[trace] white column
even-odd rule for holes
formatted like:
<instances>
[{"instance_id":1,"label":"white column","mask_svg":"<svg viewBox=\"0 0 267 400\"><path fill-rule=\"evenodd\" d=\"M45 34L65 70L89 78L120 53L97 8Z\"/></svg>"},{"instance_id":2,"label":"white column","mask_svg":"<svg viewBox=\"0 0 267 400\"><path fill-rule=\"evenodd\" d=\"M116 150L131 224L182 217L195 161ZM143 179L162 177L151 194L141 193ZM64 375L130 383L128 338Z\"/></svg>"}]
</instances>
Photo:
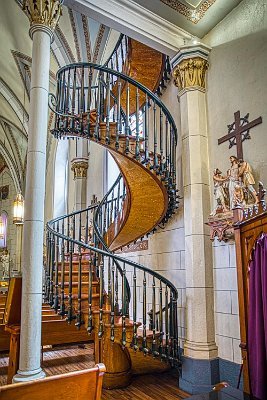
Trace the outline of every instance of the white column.
<instances>
[{"instance_id":1,"label":"white column","mask_svg":"<svg viewBox=\"0 0 267 400\"><path fill-rule=\"evenodd\" d=\"M22 261L22 294L21 317L20 352L19 369L12 381L17 382L26 381L46 377L40 365L41 355L42 285L43 251L44 213L45 184L48 107L49 73L50 57L50 46L53 35L53 30L61 13L61 8L59 0L50 0L46 2L36 2L32 0L28 0L23 4L31 22L30 35L33 41L32 56L32 70L30 100L27 163L25 199L25 210Z\"/></svg>"},{"instance_id":2,"label":"white column","mask_svg":"<svg viewBox=\"0 0 267 400\"><path fill-rule=\"evenodd\" d=\"M86 201L87 195L86 197L87 183L87 176L88 162L88 158L86 157L82 157L78 158L74 158L71 162L72 167L71 168L74 173L75 191L74 207L76 211L86 208Z\"/></svg>"},{"instance_id":3,"label":"white column","mask_svg":"<svg viewBox=\"0 0 267 400\"><path fill-rule=\"evenodd\" d=\"M209 168L205 80L206 71L208 67L208 49L203 46L196 48L188 47L181 50L173 61L175 82L179 90L181 113L182 149L184 193L185 255L186 281L186 340L184 346L184 356L194 360L211 360L217 357L217 347L215 343L213 280L212 248L209 236L209 232L205 224L210 212L210 199ZM212 382L196 382L196 385L203 383L210 384ZM184 373L183 379L189 379ZM190 383L194 387L194 378ZM194 368L195 374L198 369ZM187 390L192 391L188 386Z\"/></svg>"}]
</instances>

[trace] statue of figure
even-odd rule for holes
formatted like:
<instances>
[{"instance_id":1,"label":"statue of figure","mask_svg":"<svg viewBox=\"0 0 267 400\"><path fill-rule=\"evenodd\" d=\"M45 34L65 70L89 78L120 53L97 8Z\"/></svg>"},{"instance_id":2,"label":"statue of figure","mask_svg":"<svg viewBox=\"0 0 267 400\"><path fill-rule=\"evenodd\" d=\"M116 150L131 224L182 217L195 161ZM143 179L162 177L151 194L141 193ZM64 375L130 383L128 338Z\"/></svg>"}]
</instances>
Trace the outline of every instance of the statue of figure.
<instances>
[{"instance_id":1,"label":"statue of figure","mask_svg":"<svg viewBox=\"0 0 267 400\"><path fill-rule=\"evenodd\" d=\"M220 210L222 211L220 212L225 212L229 211L229 208L227 204L226 205L228 198L225 187L225 183L227 182L228 178L221 175L222 173L217 167L214 171L213 177L214 187L214 193L216 202L216 206L211 215L216 215L216 213Z\"/></svg>"},{"instance_id":2,"label":"statue of figure","mask_svg":"<svg viewBox=\"0 0 267 400\"><path fill-rule=\"evenodd\" d=\"M245 161L241 159L239 161L239 176L241 179L249 197L250 193L253 198L255 203L259 202L258 201L257 195L256 191L252 185L256 184L255 183L255 180L253 176L251 167L248 162Z\"/></svg>"},{"instance_id":3,"label":"statue of figure","mask_svg":"<svg viewBox=\"0 0 267 400\"><path fill-rule=\"evenodd\" d=\"M237 157L233 156L230 156L231 168L230 168L227 173L229 182L228 190L229 188L230 205L230 209L233 209L235 205L235 188L236 186L240 186L239 171L239 165Z\"/></svg>"},{"instance_id":4,"label":"statue of figure","mask_svg":"<svg viewBox=\"0 0 267 400\"><path fill-rule=\"evenodd\" d=\"M9 272L10 256L8 251L9 250L5 248L1 257L2 266L4 274L4 278L10 277L9 276Z\"/></svg>"},{"instance_id":5,"label":"statue of figure","mask_svg":"<svg viewBox=\"0 0 267 400\"><path fill-rule=\"evenodd\" d=\"M240 185L236 185L234 189L233 198L233 200L234 206L238 205L242 207L244 207L246 204L244 196L244 192L242 186Z\"/></svg>"}]
</instances>

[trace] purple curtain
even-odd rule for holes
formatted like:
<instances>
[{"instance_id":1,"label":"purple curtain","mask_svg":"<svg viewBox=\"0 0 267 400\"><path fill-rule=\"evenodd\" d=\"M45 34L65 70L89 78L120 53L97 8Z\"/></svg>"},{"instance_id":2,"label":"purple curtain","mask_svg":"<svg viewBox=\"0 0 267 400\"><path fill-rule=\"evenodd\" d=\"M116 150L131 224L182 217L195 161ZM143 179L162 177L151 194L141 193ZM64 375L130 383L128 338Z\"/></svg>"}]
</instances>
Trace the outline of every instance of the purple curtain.
<instances>
[{"instance_id":1,"label":"purple curtain","mask_svg":"<svg viewBox=\"0 0 267 400\"><path fill-rule=\"evenodd\" d=\"M267 235L263 234L261 238L256 241L255 248L252 253L252 258L249 266L250 270L249 279L249 305L248 328L248 343L249 369L252 394L258 399L263 400L267 400Z\"/></svg>"}]
</instances>

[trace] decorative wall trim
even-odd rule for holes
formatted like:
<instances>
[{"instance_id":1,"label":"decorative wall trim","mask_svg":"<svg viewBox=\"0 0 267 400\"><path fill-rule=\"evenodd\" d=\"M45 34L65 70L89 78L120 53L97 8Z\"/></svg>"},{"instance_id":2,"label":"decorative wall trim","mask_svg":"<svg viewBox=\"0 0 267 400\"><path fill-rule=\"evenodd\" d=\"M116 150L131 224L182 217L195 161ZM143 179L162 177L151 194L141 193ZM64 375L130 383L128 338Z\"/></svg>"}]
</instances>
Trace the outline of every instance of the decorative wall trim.
<instances>
[{"instance_id":1,"label":"decorative wall trim","mask_svg":"<svg viewBox=\"0 0 267 400\"><path fill-rule=\"evenodd\" d=\"M101 24L99 28L99 29L95 46L93 57L93 63L97 63L98 61L98 57L101 44L104 34L106 27L105 25Z\"/></svg>"},{"instance_id":2,"label":"decorative wall trim","mask_svg":"<svg viewBox=\"0 0 267 400\"><path fill-rule=\"evenodd\" d=\"M60 28L59 25L57 25L55 30L55 34L56 34L59 40L63 46L68 57L71 63L75 63L75 61L76 61L72 51L66 38L64 34Z\"/></svg>"},{"instance_id":3,"label":"decorative wall trim","mask_svg":"<svg viewBox=\"0 0 267 400\"><path fill-rule=\"evenodd\" d=\"M89 30L87 17L86 16L82 14L81 16L82 18L82 22L84 35L86 48L87 60L89 62L91 62L91 46Z\"/></svg>"},{"instance_id":4,"label":"decorative wall trim","mask_svg":"<svg viewBox=\"0 0 267 400\"><path fill-rule=\"evenodd\" d=\"M74 16L73 12L71 8L68 8L69 16L72 29L75 46L77 55L77 58L78 62L81 62L81 54L79 44L76 27L75 23Z\"/></svg>"},{"instance_id":5,"label":"decorative wall trim","mask_svg":"<svg viewBox=\"0 0 267 400\"><path fill-rule=\"evenodd\" d=\"M176 11L187 18L190 21L195 24L199 22L201 18L203 18L206 12L216 1L217 0L206 0L198 7L193 9L177 0L160 0L160 1Z\"/></svg>"},{"instance_id":6,"label":"decorative wall trim","mask_svg":"<svg viewBox=\"0 0 267 400\"><path fill-rule=\"evenodd\" d=\"M115 252L116 254L133 252L145 250L148 250L148 240L144 240L142 241L140 240L135 243L132 243L127 246L125 246Z\"/></svg>"}]
</instances>

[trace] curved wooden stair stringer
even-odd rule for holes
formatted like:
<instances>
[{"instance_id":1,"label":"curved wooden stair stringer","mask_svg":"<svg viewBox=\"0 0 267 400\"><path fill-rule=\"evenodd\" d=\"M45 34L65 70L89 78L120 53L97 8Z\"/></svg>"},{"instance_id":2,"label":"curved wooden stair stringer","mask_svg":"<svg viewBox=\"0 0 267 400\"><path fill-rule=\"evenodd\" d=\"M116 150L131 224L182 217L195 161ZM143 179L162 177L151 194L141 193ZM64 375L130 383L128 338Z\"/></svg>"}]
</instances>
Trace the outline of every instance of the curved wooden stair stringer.
<instances>
[{"instance_id":1,"label":"curved wooden stair stringer","mask_svg":"<svg viewBox=\"0 0 267 400\"><path fill-rule=\"evenodd\" d=\"M107 243L112 252L138 239L154 229L154 227L158 225L165 214L167 208L168 202L167 194L165 189L158 177L141 164L113 150L109 150L119 167L121 172L125 179L127 187L128 199L128 211L116 236Z\"/></svg>"}]
</instances>

